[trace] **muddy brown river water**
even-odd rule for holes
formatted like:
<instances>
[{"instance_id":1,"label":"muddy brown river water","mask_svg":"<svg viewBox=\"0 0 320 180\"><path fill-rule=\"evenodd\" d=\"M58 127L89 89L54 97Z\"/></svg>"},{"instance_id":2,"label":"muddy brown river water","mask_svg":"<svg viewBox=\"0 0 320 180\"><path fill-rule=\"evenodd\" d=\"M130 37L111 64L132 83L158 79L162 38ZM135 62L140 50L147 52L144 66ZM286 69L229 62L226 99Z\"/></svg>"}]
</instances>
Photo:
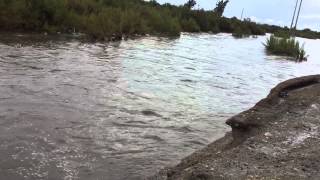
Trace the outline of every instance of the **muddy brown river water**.
<instances>
[{"instance_id":1,"label":"muddy brown river water","mask_svg":"<svg viewBox=\"0 0 320 180\"><path fill-rule=\"evenodd\" d=\"M211 35L207 34L184 34L178 39L148 37L114 43L94 43L62 37L54 37L34 35L10 35L0 34L0 179L20 180L49 179L114 180L141 179L154 173L162 167L176 164L179 160L222 136L229 130L224 123L226 119L252 106L260 99L267 95L271 87L284 80L303 75L316 74L320 72L320 40L298 39L305 44L309 58L309 62L299 63L287 61L282 57L267 56L262 45L266 37L236 39L226 34Z\"/></svg>"}]
</instances>

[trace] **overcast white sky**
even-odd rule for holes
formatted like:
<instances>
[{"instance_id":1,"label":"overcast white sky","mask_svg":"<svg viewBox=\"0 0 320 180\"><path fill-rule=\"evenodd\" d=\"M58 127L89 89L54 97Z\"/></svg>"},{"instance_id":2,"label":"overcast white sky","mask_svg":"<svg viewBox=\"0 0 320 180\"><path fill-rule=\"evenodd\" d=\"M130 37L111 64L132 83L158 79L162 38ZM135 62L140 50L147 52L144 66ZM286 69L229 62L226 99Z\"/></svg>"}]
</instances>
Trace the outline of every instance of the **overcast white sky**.
<instances>
[{"instance_id":1,"label":"overcast white sky","mask_svg":"<svg viewBox=\"0 0 320 180\"><path fill-rule=\"evenodd\" d=\"M280 25L285 26L290 26L292 16L296 0L231 0L227 7L224 16L231 17L235 16L240 17L242 9L245 8L244 16L249 17L253 20L259 22ZM308 28L314 29L320 31L320 0L303 0L302 8L298 26L299 29ZM201 8L208 10L214 8L217 0L196 0ZM162 3L166 2L178 5L183 4L188 0L157 0L157 2Z\"/></svg>"}]
</instances>

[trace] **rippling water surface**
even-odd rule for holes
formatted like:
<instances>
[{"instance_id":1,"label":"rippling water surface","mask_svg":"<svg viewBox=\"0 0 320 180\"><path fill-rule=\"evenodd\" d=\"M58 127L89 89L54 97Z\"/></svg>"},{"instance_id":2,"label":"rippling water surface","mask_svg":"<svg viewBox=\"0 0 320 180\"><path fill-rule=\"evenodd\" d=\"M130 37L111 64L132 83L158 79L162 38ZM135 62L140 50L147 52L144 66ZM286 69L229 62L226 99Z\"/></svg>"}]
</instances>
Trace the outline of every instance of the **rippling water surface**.
<instances>
[{"instance_id":1,"label":"rippling water surface","mask_svg":"<svg viewBox=\"0 0 320 180\"><path fill-rule=\"evenodd\" d=\"M250 107L266 95L273 86L284 80L298 76L319 73L320 67L319 51L320 40L299 39L305 43L307 52L310 56L308 62L298 63L287 61L281 57L267 56L262 45L266 37L243 39L237 39L225 34L214 35L204 34L184 34L178 39L149 37L115 43L91 43L62 38L35 36L24 36L0 35L0 173L3 179L105 179L110 180L141 179L156 172L161 167L175 164L183 157L203 147L224 134L228 129L224 123L227 118Z\"/></svg>"}]
</instances>

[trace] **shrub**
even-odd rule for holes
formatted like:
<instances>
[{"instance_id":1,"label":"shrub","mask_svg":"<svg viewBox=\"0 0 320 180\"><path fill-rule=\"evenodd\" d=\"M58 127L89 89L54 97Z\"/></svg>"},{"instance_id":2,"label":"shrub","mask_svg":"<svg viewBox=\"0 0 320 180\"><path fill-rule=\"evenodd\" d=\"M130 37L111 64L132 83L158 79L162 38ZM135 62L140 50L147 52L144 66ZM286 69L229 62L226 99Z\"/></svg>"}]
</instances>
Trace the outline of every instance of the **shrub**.
<instances>
[{"instance_id":1,"label":"shrub","mask_svg":"<svg viewBox=\"0 0 320 180\"><path fill-rule=\"evenodd\" d=\"M242 38L249 37L251 33L250 29L249 29L246 27L237 27L233 33L232 32L232 36L238 38Z\"/></svg>"},{"instance_id":2,"label":"shrub","mask_svg":"<svg viewBox=\"0 0 320 180\"><path fill-rule=\"evenodd\" d=\"M293 38L282 38L276 37L273 35L271 35L270 38L267 39L265 46L267 51L268 52L275 55L282 55L291 57L300 62L300 61L304 61L307 60L306 52L305 51L303 45L301 46L299 42Z\"/></svg>"},{"instance_id":3,"label":"shrub","mask_svg":"<svg viewBox=\"0 0 320 180\"><path fill-rule=\"evenodd\" d=\"M209 18L210 18L207 12L203 10L197 10L192 13L192 17L196 22L200 29L200 31L206 32L210 30Z\"/></svg>"},{"instance_id":4,"label":"shrub","mask_svg":"<svg viewBox=\"0 0 320 180\"><path fill-rule=\"evenodd\" d=\"M220 18L219 21L219 29L223 32L232 33L234 30L235 29L233 23L232 25L231 21L226 18Z\"/></svg>"},{"instance_id":5,"label":"shrub","mask_svg":"<svg viewBox=\"0 0 320 180\"><path fill-rule=\"evenodd\" d=\"M255 23L251 22L250 21L249 26L250 30L253 35L265 35L266 33L264 29L260 26Z\"/></svg>"},{"instance_id":6,"label":"shrub","mask_svg":"<svg viewBox=\"0 0 320 180\"><path fill-rule=\"evenodd\" d=\"M120 33L123 34L129 35L138 34L143 34L147 33L147 26L145 21L141 16L139 12L140 11L128 10L128 9L121 13L120 22Z\"/></svg>"},{"instance_id":7,"label":"shrub","mask_svg":"<svg viewBox=\"0 0 320 180\"><path fill-rule=\"evenodd\" d=\"M188 32L199 32L200 30L200 28L196 22L193 18L189 18L188 20L183 19L181 22L181 26L183 31Z\"/></svg>"},{"instance_id":8,"label":"shrub","mask_svg":"<svg viewBox=\"0 0 320 180\"><path fill-rule=\"evenodd\" d=\"M251 20L241 21L236 18L230 18L220 17L221 13L215 12L211 10L192 10L185 6L178 6L167 4L161 5L154 0L149 1L139 0L0 0L0 31L34 31L41 32L45 31L49 33L62 32L83 32L95 38L102 39L109 38L114 35L118 36L138 34L142 35L147 33L157 35L162 35L179 36L180 31L197 32L212 32L216 33L221 32L234 33L234 36L243 32L255 35L262 35L266 32L274 33L280 30L285 30L289 29L265 24L259 24L249 21ZM306 30L294 32L298 36L312 38L320 38L320 33L305 29Z\"/></svg>"}]
</instances>

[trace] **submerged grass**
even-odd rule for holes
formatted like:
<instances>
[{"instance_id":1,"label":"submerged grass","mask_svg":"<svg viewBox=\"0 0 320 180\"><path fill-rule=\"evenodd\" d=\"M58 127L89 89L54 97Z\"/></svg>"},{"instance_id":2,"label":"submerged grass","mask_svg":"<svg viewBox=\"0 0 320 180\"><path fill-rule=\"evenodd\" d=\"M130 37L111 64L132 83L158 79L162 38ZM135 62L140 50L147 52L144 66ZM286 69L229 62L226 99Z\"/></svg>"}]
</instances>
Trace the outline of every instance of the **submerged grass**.
<instances>
[{"instance_id":1,"label":"submerged grass","mask_svg":"<svg viewBox=\"0 0 320 180\"><path fill-rule=\"evenodd\" d=\"M304 49L304 45L300 45L299 41L298 41L293 38L275 37L277 36L271 35L270 38L269 37L264 45L266 48L267 52L268 52L275 55L279 55L288 56L294 58L295 58L295 60L300 62L302 61L306 61L307 59L306 51Z\"/></svg>"},{"instance_id":2,"label":"submerged grass","mask_svg":"<svg viewBox=\"0 0 320 180\"><path fill-rule=\"evenodd\" d=\"M251 34L250 31L246 30L248 29L237 28L236 29L232 34L233 37L238 38L245 38L250 37Z\"/></svg>"}]
</instances>

